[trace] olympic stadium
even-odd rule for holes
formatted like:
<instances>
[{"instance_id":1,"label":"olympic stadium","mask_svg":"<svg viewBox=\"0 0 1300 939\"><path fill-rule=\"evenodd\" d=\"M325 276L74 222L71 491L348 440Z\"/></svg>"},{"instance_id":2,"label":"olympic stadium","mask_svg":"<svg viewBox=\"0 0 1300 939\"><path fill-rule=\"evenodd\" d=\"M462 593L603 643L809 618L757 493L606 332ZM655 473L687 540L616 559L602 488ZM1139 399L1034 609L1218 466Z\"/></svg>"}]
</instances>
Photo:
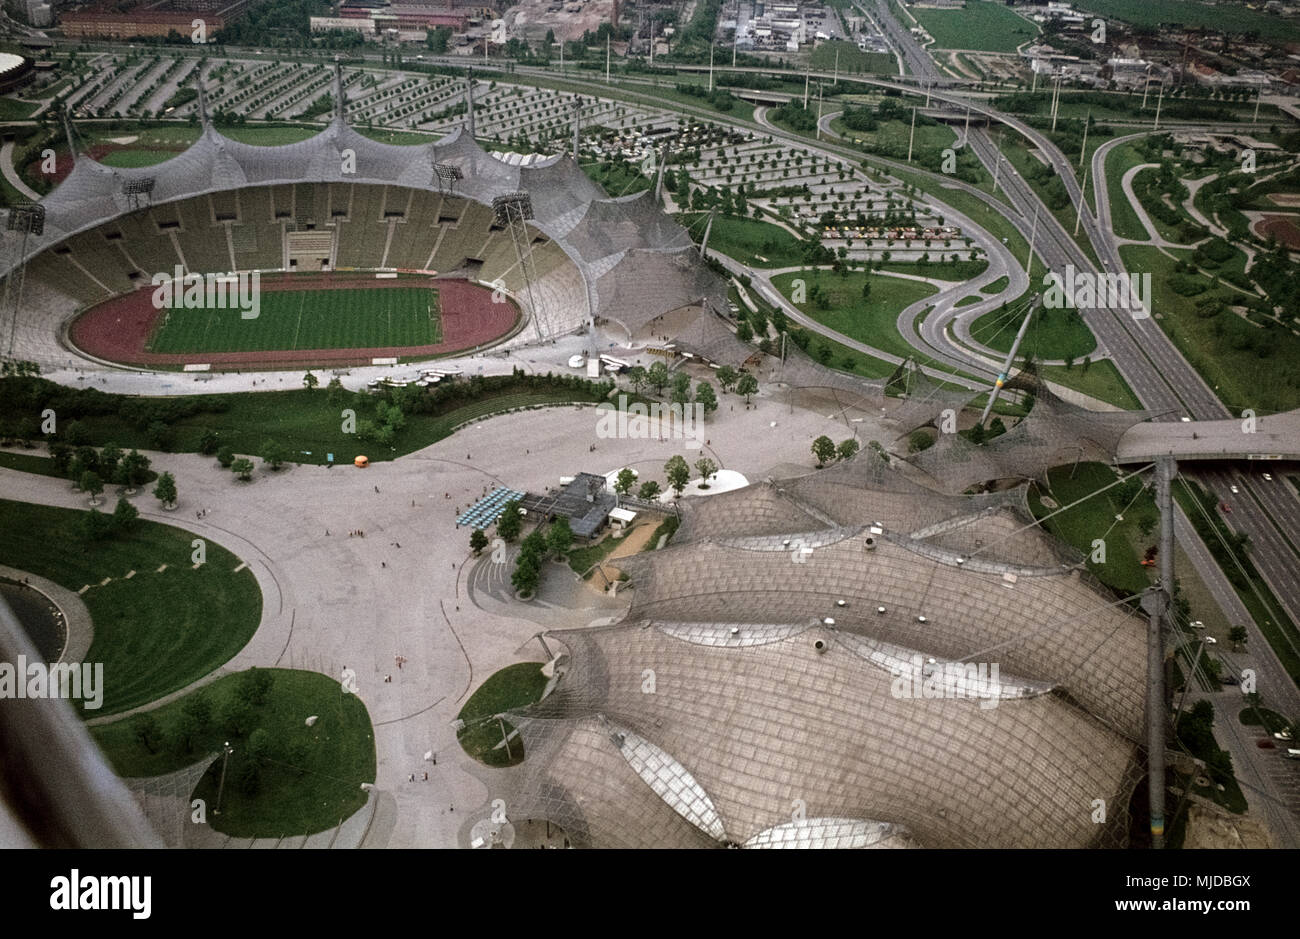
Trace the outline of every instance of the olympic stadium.
<instances>
[{"instance_id":1,"label":"olympic stadium","mask_svg":"<svg viewBox=\"0 0 1300 939\"><path fill-rule=\"evenodd\" d=\"M487 153L474 141L472 110L466 128L425 146L380 144L350 128L341 109L325 131L299 144L252 146L223 137L209 122L200 82L201 138L191 148L160 165L143 169L112 169L78 153L72 171L40 205L41 224L12 223L25 237L12 239L6 271L22 270L7 283L22 299L9 337L13 356L44 365L213 366L363 364L380 355L421 358L546 342L567 334L603 328L620 344L640 345L656 337L681 335L683 349L736 365L752 353L716 319L726 306L726 284L704 266L686 231L656 207L653 192L611 199L566 155L519 162ZM457 307L442 310L446 335L418 344L341 342L335 349L270 348L233 354L220 348L181 356L151 354L147 344L155 329L146 291L155 275L173 272L292 274L306 291L366 284L361 274L415 274L478 285L507 294L519 315L501 315L472 291L452 292Z\"/></svg>"}]
</instances>

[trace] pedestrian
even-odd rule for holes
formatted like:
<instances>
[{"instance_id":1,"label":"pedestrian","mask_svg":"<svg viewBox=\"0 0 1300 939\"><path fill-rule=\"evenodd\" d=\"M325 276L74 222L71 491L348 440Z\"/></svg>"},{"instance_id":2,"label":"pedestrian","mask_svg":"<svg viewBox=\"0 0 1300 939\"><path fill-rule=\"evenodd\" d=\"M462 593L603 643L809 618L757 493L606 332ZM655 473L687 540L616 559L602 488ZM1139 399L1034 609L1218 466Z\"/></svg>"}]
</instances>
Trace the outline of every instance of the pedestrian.
<instances>
[{"instance_id":1,"label":"pedestrian","mask_svg":"<svg viewBox=\"0 0 1300 939\"><path fill-rule=\"evenodd\" d=\"M382 561L381 562L381 567L386 568L386 562Z\"/></svg>"},{"instance_id":2,"label":"pedestrian","mask_svg":"<svg viewBox=\"0 0 1300 939\"><path fill-rule=\"evenodd\" d=\"M415 775L416 774L412 773L409 776L409 781L414 783L415 779Z\"/></svg>"},{"instance_id":3,"label":"pedestrian","mask_svg":"<svg viewBox=\"0 0 1300 939\"><path fill-rule=\"evenodd\" d=\"M379 493L379 489L377 485L373 487L375 488L374 489L375 493Z\"/></svg>"},{"instance_id":4,"label":"pedestrian","mask_svg":"<svg viewBox=\"0 0 1300 939\"><path fill-rule=\"evenodd\" d=\"M329 536L330 533L328 529L325 529L325 535L328 536Z\"/></svg>"},{"instance_id":5,"label":"pedestrian","mask_svg":"<svg viewBox=\"0 0 1300 939\"><path fill-rule=\"evenodd\" d=\"M423 781L428 781L428 773L426 770L423 775Z\"/></svg>"}]
</instances>

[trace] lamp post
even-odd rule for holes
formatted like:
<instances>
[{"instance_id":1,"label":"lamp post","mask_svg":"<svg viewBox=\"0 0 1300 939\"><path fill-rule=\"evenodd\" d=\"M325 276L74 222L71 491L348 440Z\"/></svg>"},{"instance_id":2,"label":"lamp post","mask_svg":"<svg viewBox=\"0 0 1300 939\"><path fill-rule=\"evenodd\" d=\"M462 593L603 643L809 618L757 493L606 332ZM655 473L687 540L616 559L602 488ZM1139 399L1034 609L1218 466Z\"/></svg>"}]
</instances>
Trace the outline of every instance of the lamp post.
<instances>
[{"instance_id":1,"label":"lamp post","mask_svg":"<svg viewBox=\"0 0 1300 939\"><path fill-rule=\"evenodd\" d=\"M229 757L234 751L227 740L223 745L224 752L223 759L222 770L220 778L217 804L214 810L214 815L219 815L224 788L224 781Z\"/></svg>"}]
</instances>

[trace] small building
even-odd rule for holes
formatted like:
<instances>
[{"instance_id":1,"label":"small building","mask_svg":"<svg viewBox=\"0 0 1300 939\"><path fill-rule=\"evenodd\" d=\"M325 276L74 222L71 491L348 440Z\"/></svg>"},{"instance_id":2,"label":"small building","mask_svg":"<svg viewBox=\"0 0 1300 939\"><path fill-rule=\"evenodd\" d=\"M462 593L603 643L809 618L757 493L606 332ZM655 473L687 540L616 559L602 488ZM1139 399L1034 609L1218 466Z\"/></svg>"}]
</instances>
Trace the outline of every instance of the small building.
<instances>
[{"instance_id":1,"label":"small building","mask_svg":"<svg viewBox=\"0 0 1300 939\"><path fill-rule=\"evenodd\" d=\"M636 511L620 507L616 507L609 512L609 521L612 528L621 533L627 531L635 521L638 515Z\"/></svg>"},{"instance_id":2,"label":"small building","mask_svg":"<svg viewBox=\"0 0 1300 939\"><path fill-rule=\"evenodd\" d=\"M528 493L520 503L529 514L545 520L561 517L567 518L576 538L590 540L605 527L613 511L617 509L617 496L608 490L605 476L583 472L578 474L558 488L541 495Z\"/></svg>"}]
</instances>

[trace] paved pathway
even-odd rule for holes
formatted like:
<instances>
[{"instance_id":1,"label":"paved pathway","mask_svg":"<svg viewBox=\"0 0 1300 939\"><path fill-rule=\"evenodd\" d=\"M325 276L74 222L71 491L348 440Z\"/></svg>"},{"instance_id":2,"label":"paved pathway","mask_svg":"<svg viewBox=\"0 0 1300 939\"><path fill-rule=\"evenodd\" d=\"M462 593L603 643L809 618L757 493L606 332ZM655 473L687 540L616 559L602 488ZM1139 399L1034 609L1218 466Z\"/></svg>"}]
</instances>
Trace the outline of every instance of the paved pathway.
<instances>
[{"instance_id":1,"label":"paved pathway","mask_svg":"<svg viewBox=\"0 0 1300 939\"><path fill-rule=\"evenodd\" d=\"M40 194L31 189L22 179L17 172L13 162L15 143L11 140L5 142L0 148L0 171L12 186L29 199L37 201L41 198Z\"/></svg>"},{"instance_id":2,"label":"paved pathway","mask_svg":"<svg viewBox=\"0 0 1300 939\"><path fill-rule=\"evenodd\" d=\"M455 515L488 487L503 483L537 492L580 470L605 474L629 464L662 483L662 464L676 452L695 460L701 452L684 450L681 440L598 440L593 409L554 408L502 416L470 426L447 440L393 462L373 464L369 469L294 466L274 474L259 467L251 483L241 485L206 456L149 453L156 466L175 473L181 498L178 512L164 513L150 496L135 498L142 516L214 539L248 562L264 592L263 623L248 645L213 675L254 666L310 667L337 678L345 665L355 671L374 726L378 765L375 815L364 842L402 847L463 846L471 810L488 806L495 773L463 756L451 725L468 694L493 672L513 662L542 659L541 646L532 639L539 625L513 607L467 602L468 530L455 526ZM708 453L722 465L758 479L782 462L812 467L810 444L817 435L886 439L872 423L790 409L784 398L757 397L751 411L735 395L722 395L720 408L707 425ZM82 509L86 498L71 491L63 480L2 469L0 486L9 498ZM582 626L615 613L591 593L598 608L555 612L556 625ZM436 767L422 758L430 750L439 756ZM397 654L407 658L401 670L393 662ZM193 516L200 507L209 509L202 521ZM359 528L366 537L348 537Z\"/></svg>"}]
</instances>

